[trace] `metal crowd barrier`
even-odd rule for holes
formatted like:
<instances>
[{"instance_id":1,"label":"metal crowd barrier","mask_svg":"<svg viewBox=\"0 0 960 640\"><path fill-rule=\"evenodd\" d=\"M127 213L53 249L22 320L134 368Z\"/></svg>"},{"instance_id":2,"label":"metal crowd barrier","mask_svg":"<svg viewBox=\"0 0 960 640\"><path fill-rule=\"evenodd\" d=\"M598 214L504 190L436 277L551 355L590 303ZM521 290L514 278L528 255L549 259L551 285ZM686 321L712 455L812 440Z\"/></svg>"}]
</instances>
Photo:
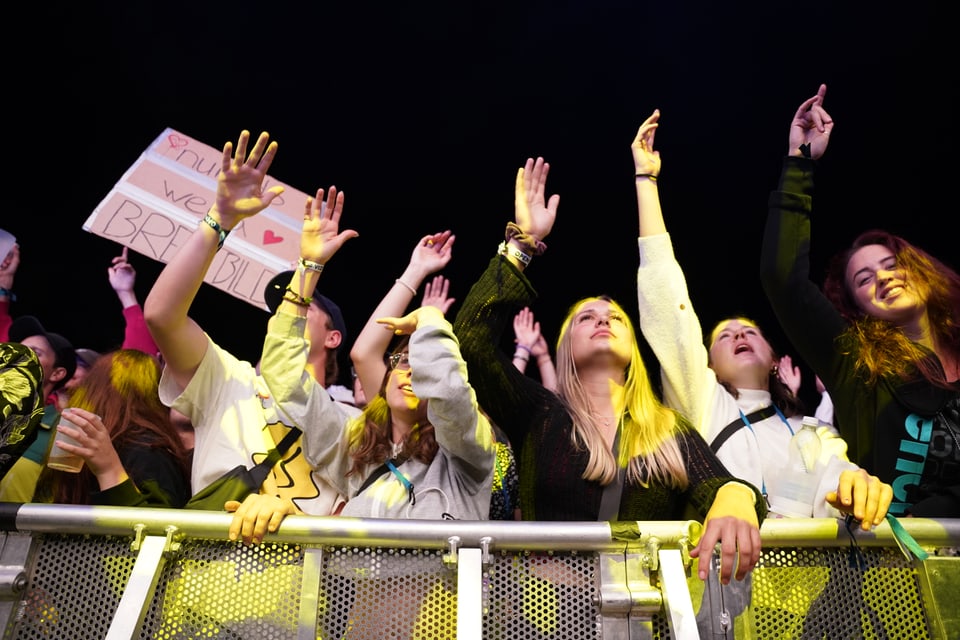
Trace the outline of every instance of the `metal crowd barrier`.
<instances>
[{"instance_id":1,"label":"metal crowd barrier","mask_svg":"<svg viewBox=\"0 0 960 640\"><path fill-rule=\"evenodd\" d=\"M0 503L0 622L4 639L140 639L219 638L277 640L396 638L546 640L688 638L855 638L960 639L960 520L904 519L899 521L928 556L923 560L901 547L888 524L866 533L833 519L767 520L762 527L763 549L760 562L747 581L719 585L711 558L711 577L704 584L697 576L697 562L687 555L702 530L696 521L646 522L492 522L393 520L292 516L260 545L244 545L225 538L231 516L220 512Z\"/></svg>"}]
</instances>

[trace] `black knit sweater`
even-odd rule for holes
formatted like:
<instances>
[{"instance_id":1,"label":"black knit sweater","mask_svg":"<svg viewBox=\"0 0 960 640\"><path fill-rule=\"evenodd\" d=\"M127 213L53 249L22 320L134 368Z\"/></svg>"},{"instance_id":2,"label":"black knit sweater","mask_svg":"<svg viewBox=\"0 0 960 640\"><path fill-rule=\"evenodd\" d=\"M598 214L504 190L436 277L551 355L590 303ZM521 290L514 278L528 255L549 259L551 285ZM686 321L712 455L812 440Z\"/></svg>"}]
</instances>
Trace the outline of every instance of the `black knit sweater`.
<instances>
[{"instance_id":1,"label":"black knit sweater","mask_svg":"<svg viewBox=\"0 0 960 640\"><path fill-rule=\"evenodd\" d=\"M597 521L604 488L600 483L582 479L589 453L572 445L573 420L559 397L516 369L499 346L503 332L520 308L531 304L536 294L526 277L505 259L497 255L467 295L453 325L479 403L519 449L520 499L523 518L527 520L556 521ZM686 490L675 489L653 481L645 487L626 482L621 493L619 520L663 520L702 519L709 509L720 486L734 480L703 439L684 419L675 433L685 460L690 483ZM757 498L757 512L760 522L766 516L766 508L760 493L754 488Z\"/></svg>"}]
</instances>

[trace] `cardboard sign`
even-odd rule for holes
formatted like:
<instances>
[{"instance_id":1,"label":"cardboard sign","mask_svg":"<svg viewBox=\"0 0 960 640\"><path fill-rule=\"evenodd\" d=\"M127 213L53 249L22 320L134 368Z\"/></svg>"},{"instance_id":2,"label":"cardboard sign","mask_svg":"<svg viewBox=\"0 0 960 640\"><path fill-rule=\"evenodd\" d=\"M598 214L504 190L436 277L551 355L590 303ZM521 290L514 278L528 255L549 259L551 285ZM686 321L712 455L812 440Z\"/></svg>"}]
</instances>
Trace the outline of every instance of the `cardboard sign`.
<instances>
[{"instance_id":1,"label":"cardboard sign","mask_svg":"<svg viewBox=\"0 0 960 640\"><path fill-rule=\"evenodd\" d=\"M84 230L114 241L150 258L167 263L194 231L214 202L217 176L221 167L222 150L208 146L168 127L157 137L94 210L82 226ZM204 281L259 308L268 309L262 295L267 282L277 273L293 268L297 261L304 206L307 194L267 176L263 185L264 192L273 185L281 185L286 189L268 208L235 227L214 259Z\"/></svg>"}]
</instances>

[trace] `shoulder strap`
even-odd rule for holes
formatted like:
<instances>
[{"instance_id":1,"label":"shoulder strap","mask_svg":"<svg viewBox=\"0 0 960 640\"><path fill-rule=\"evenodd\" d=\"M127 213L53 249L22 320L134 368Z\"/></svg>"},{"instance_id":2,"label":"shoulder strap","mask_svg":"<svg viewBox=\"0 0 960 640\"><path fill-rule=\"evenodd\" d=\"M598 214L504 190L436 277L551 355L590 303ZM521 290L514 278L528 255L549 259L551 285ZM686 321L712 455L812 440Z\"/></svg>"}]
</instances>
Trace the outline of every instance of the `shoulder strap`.
<instances>
[{"instance_id":1,"label":"shoulder strap","mask_svg":"<svg viewBox=\"0 0 960 640\"><path fill-rule=\"evenodd\" d=\"M710 449L716 454L729 437L745 425L742 415L724 427L710 445ZM772 404L745 416L751 422L763 420L775 414L776 410Z\"/></svg>"},{"instance_id":2,"label":"shoulder strap","mask_svg":"<svg viewBox=\"0 0 960 640\"><path fill-rule=\"evenodd\" d=\"M249 469L251 476L259 487L262 484L269 472L281 459L283 455L295 441L299 438L302 433L300 429L293 427L276 446L276 447L270 450L264 459Z\"/></svg>"},{"instance_id":3,"label":"shoulder strap","mask_svg":"<svg viewBox=\"0 0 960 640\"><path fill-rule=\"evenodd\" d=\"M617 462L617 477L609 484L604 487L600 508L598 516L598 521L606 521L617 520L619 516L619 508L625 474L624 469ZM613 450L615 459L619 460L620 427L619 426L615 436Z\"/></svg>"},{"instance_id":4,"label":"shoulder strap","mask_svg":"<svg viewBox=\"0 0 960 640\"><path fill-rule=\"evenodd\" d=\"M382 476L386 472L390 470L388 466L385 462L371 472L358 490L354 496L355 497L360 494L374 482L378 478Z\"/></svg>"}]
</instances>

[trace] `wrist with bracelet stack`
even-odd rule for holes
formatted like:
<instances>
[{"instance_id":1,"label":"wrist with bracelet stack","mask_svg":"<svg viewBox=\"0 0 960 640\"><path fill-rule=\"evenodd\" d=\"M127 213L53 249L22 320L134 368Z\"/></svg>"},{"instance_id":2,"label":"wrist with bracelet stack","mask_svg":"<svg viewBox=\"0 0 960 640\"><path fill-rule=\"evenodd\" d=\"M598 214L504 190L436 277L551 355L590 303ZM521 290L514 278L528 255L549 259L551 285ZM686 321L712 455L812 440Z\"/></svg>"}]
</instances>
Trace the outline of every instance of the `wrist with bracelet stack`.
<instances>
[{"instance_id":1,"label":"wrist with bracelet stack","mask_svg":"<svg viewBox=\"0 0 960 640\"><path fill-rule=\"evenodd\" d=\"M525 266L528 266L532 260L532 256L510 245L505 242L501 242L498 248L498 254L505 256L512 256Z\"/></svg>"},{"instance_id":2,"label":"wrist with bracelet stack","mask_svg":"<svg viewBox=\"0 0 960 640\"><path fill-rule=\"evenodd\" d=\"M520 359L524 361L528 361L530 356L532 352L530 348L522 344L517 343L513 359Z\"/></svg>"},{"instance_id":3,"label":"wrist with bracelet stack","mask_svg":"<svg viewBox=\"0 0 960 640\"><path fill-rule=\"evenodd\" d=\"M498 246L498 254L515 258L525 267L529 265L533 257L542 255L547 248L545 243L522 230L516 223L511 222L506 225L504 241ZM522 250L511 244L511 241L521 246Z\"/></svg>"},{"instance_id":4,"label":"wrist with bracelet stack","mask_svg":"<svg viewBox=\"0 0 960 640\"><path fill-rule=\"evenodd\" d=\"M313 271L317 273L321 273L324 268L324 264L310 260L300 257L298 260L298 267L304 271L308 270Z\"/></svg>"},{"instance_id":5,"label":"wrist with bracelet stack","mask_svg":"<svg viewBox=\"0 0 960 640\"><path fill-rule=\"evenodd\" d=\"M218 235L218 241L217 250L219 251L223 246L225 240L231 230L224 230L219 222L212 217L209 213L206 213L201 221L211 227Z\"/></svg>"},{"instance_id":6,"label":"wrist with bracelet stack","mask_svg":"<svg viewBox=\"0 0 960 640\"><path fill-rule=\"evenodd\" d=\"M296 292L288 285L285 289L284 295L282 299L302 308L308 308L312 302L312 297L306 297Z\"/></svg>"}]
</instances>

